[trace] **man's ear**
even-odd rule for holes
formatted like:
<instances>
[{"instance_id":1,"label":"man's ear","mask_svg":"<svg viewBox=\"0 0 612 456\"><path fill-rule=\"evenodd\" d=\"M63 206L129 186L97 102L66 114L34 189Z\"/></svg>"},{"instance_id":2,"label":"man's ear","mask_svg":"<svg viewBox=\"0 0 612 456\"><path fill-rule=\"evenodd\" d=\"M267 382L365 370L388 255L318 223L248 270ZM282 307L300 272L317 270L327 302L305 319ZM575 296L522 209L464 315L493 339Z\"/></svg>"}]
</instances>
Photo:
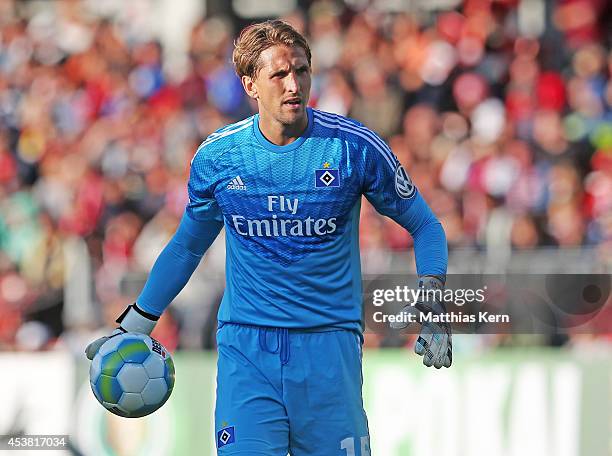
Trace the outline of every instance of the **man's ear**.
<instances>
[{"instance_id":1,"label":"man's ear","mask_svg":"<svg viewBox=\"0 0 612 456\"><path fill-rule=\"evenodd\" d=\"M244 89L248 96L254 99L258 99L258 93L257 88L253 79L249 76L245 76L247 75L241 77L241 81Z\"/></svg>"}]
</instances>

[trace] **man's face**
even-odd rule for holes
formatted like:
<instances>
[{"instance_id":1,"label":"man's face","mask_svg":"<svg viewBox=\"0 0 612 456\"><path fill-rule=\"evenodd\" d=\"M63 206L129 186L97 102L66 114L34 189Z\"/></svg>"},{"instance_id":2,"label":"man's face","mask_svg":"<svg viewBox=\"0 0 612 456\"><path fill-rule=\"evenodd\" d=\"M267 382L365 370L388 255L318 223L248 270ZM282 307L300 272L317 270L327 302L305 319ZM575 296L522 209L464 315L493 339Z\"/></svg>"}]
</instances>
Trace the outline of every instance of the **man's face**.
<instances>
[{"instance_id":1,"label":"man's face","mask_svg":"<svg viewBox=\"0 0 612 456\"><path fill-rule=\"evenodd\" d=\"M245 89L251 97L257 99L260 113L263 118L273 119L284 125L294 125L306 121L306 107L309 97L311 85L311 71L305 51L299 46L291 47L280 45L275 45L262 52L259 57L260 69L253 79L246 76L242 78Z\"/></svg>"}]
</instances>

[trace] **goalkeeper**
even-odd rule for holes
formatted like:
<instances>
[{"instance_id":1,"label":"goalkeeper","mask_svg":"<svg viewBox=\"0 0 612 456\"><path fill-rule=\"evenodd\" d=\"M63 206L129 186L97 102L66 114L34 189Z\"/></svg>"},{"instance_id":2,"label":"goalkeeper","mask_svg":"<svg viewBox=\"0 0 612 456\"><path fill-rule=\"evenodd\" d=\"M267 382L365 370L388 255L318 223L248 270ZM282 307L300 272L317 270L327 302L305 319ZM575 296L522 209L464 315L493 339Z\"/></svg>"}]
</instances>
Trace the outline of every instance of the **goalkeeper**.
<instances>
[{"instance_id":1,"label":"goalkeeper","mask_svg":"<svg viewBox=\"0 0 612 456\"><path fill-rule=\"evenodd\" d=\"M159 256L138 299L119 317L120 331L151 332L158 317L178 294L221 229L226 228L226 289L218 314L218 364L214 435L219 455L369 455L369 433L361 393L362 299L359 247L359 219L362 194L378 211L396 221L413 235L417 270L423 286L443 286L447 264L447 245L442 227L391 150L375 133L356 121L307 107L311 85L311 52L305 38L283 21L269 21L244 28L235 44L233 62L246 94L257 102L258 114L215 131L200 145L192 161L188 186L189 202L175 235ZM451 366L450 334L445 327L424 326L416 348L427 366ZM87 354L92 357L104 338L90 344Z\"/></svg>"}]
</instances>

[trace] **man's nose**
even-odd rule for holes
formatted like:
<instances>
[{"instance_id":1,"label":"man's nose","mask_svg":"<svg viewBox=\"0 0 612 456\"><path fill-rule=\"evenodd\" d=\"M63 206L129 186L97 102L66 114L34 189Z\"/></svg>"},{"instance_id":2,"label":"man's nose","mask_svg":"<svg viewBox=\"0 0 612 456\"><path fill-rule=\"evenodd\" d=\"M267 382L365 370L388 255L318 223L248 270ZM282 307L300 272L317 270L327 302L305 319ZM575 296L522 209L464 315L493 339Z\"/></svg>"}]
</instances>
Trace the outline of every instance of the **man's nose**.
<instances>
[{"instance_id":1,"label":"man's nose","mask_svg":"<svg viewBox=\"0 0 612 456\"><path fill-rule=\"evenodd\" d=\"M286 80L286 90L291 93L298 93L299 91L299 85L298 78L296 72L292 71L287 75Z\"/></svg>"}]
</instances>

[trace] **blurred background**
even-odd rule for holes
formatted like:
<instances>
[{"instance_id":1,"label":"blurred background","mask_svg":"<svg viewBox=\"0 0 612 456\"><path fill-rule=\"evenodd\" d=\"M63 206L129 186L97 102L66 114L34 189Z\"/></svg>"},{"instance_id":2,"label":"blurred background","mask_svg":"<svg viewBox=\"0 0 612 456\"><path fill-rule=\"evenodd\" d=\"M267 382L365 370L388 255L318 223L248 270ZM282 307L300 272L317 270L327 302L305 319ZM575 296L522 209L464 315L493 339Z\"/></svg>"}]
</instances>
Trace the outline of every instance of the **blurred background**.
<instances>
[{"instance_id":1,"label":"blurred background","mask_svg":"<svg viewBox=\"0 0 612 456\"><path fill-rule=\"evenodd\" d=\"M0 385L5 406L0 413L0 434L69 433L75 437L71 454L195 454L214 454L210 421L214 392L214 340L216 312L224 287L224 235L212 246L192 279L160 321L154 335L175 354L177 362L177 388L170 403L148 420L127 421L105 414L88 390L82 347L114 326L115 317L137 296L157 256L175 230L187 200L186 187L190 160L201 141L217 128L251 115L256 107L246 98L231 65L232 41L242 27L254 21L280 16L306 35L314 52L311 106L358 119L385 138L443 224L450 245L449 273L610 273L612 269L612 5L605 0L354 0L350 1L250 0L76 0L32 1L0 0L0 365L7 367ZM367 333L364 388L374 455L612 455L612 335L529 336L463 335L455 337L456 365L449 372L427 372L410 353L413 338L391 339ZM364 200L360 236L364 274L415 272L410 236L392 221L381 217ZM440 399L446 436L411 426L423 410L433 420L423 387ZM130 428L129 444L116 436Z\"/></svg>"}]
</instances>

